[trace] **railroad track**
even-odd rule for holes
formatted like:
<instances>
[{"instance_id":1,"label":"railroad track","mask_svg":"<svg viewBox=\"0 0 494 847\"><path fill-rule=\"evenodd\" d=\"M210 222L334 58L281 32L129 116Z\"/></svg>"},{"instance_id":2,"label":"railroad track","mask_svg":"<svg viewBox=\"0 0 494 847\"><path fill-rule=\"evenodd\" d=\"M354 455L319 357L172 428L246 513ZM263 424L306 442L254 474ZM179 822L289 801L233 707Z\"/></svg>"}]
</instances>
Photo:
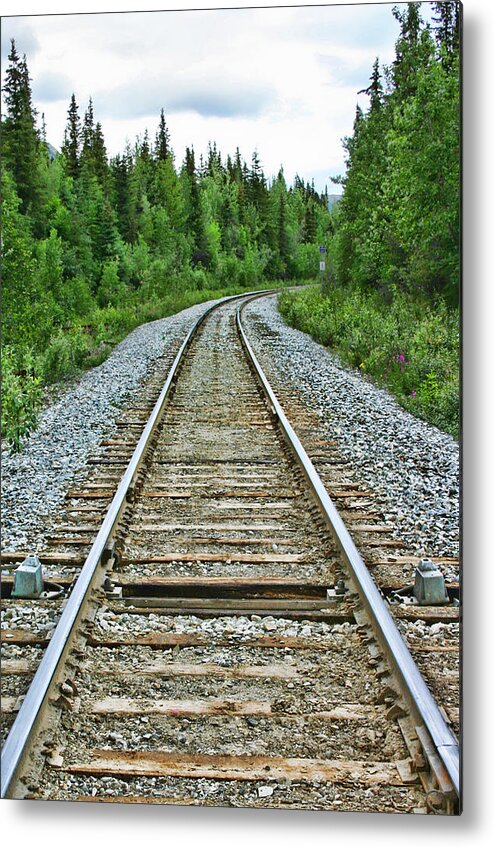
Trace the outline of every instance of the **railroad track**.
<instances>
[{"instance_id":1,"label":"railroad track","mask_svg":"<svg viewBox=\"0 0 494 847\"><path fill-rule=\"evenodd\" d=\"M447 721L431 696L347 530L258 365L243 328L238 297L211 310L185 340L156 399L156 386L118 422L119 436L108 440L86 479L68 492L66 506L40 559L49 570L44 598L3 603L26 605L26 615L40 625L2 631L7 658L3 662L7 738L2 752L2 791L7 797L336 809L454 814L460 810L459 747ZM371 543L386 544L378 518L341 463L326 452L324 460L336 475L332 495L352 516L353 527ZM22 554L5 554L1 565L15 567Z\"/></svg>"}]
</instances>

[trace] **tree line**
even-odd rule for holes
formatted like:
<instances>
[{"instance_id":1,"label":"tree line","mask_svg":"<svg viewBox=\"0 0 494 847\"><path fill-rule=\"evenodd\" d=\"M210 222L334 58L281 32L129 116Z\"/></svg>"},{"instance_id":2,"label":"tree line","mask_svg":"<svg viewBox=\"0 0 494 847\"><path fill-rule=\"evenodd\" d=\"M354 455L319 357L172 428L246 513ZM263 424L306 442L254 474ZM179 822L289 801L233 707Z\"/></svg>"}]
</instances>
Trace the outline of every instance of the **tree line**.
<instances>
[{"instance_id":1,"label":"tree line","mask_svg":"<svg viewBox=\"0 0 494 847\"><path fill-rule=\"evenodd\" d=\"M248 165L238 150L224 159L214 142L209 145L207 156L196 161L193 146L187 147L183 164L177 166L163 109L152 142L147 131L119 155L108 157L101 123L96 120L92 99L82 115L74 94L70 100L64 141L59 156L47 143L44 116L38 129L26 57L20 57L13 40L4 84L6 112L2 125L4 260L3 264L4 344L44 350L54 333L80 320L89 321L93 307L117 307L132 298L157 301L171 290L229 286L255 286L265 279L306 279L318 274L317 244L326 240L330 221L326 196L297 177L293 186L288 187L282 169L272 181L266 179L256 150Z\"/></svg>"},{"instance_id":2,"label":"tree line","mask_svg":"<svg viewBox=\"0 0 494 847\"><path fill-rule=\"evenodd\" d=\"M281 169L275 178L267 179L256 150L247 162L238 149L225 157L213 141L199 160L190 144L181 163L176 160L164 111L160 112L152 139L147 131L116 156L108 156L103 130L91 98L82 112L74 94L69 101L64 141L59 154L48 142L44 118L34 107L26 56L20 56L13 40L4 82L5 112L1 124L2 182L3 422L13 421L14 439L31 428L39 401L41 383L88 363L140 322L161 316L205 297L282 280L309 280L318 277L319 244L328 246L328 284L377 296L389 304L397 294L430 304L439 299L452 308L457 307L460 270L460 8L457 2L435 2L432 24L422 22L419 2L392 9L400 27L393 63L383 67L376 58L367 89L369 109L357 108L352 134L343 141L346 157L342 199L328 212L328 196L297 177L289 187ZM351 341L352 356L360 356L358 322L351 307L340 332L356 332ZM378 359L385 363L400 342L393 330ZM352 300L363 314L362 297ZM427 368L426 344L421 360Z\"/></svg>"},{"instance_id":3,"label":"tree line","mask_svg":"<svg viewBox=\"0 0 494 847\"><path fill-rule=\"evenodd\" d=\"M401 26L391 66L381 68L379 58L375 61L366 93L369 97L369 108L365 113L358 105L352 135L344 139L347 167L345 176L338 180L345 188L334 215L335 234L331 252L335 278L344 285L353 284L378 290L390 297L393 288L428 297L441 294L452 304L457 304L460 270L460 9L457 2L434 2L431 24L423 24L419 3L408 3L405 8L393 7L393 14Z\"/></svg>"},{"instance_id":4,"label":"tree line","mask_svg":"<svg viewBox=\"0 0 494 847\"><path fill-rule=\"evenodd\" d=\"M283 292L278 305L286 320L336 352L342 361L386 386L404 407L457 438L459 434L459 393L460 171L460 50L461 10L456 2L433 2L431 22L427 24L421 19L420 4L414 3L392 9L400 28L393 63L383 69L376 58L365 93L370 97L367 111L357 107L352 135L344 140L347 169L340 181L344 187L342 198L332 213L333 232L328 251L331 274L322 293L314 288Z\"/></svg>"},{"instance_id":5,"label":"tree line","mask_svg":"<svg viewBox=\"0 0 494 847\"><path fill-rule=\"evenodd\" d=\"M34 104L26 55L21 57L12 39L4 83L5 113L1 122L3 255L2 262L3 345L2 364L2 432L16 449L35 423L44 384L82 366L97 364L122 337L139 323L161 317L204 299L278 281L312 279L318 272L318 244L326 242L331 224L327 196L298 177L288 186L281 167L275 179L266 177L256 150L247 163L238 149L225 158L212 141L205 156L197 157L191 144L181 164L176 161L163 108L152 139L147 131L115 156L109 157L102 126L91 98L82 113L73 93L68 106L66 130L60 152L48 143L44 115L39 116Z\"/></svg>"}]
</instances>

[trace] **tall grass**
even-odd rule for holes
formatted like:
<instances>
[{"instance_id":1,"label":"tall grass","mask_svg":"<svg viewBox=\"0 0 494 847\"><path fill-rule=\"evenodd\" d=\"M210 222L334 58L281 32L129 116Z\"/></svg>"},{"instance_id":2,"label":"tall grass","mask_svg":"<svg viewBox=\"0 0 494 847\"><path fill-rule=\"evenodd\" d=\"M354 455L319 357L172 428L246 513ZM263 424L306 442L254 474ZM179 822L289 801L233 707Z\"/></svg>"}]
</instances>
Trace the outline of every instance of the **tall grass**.
<instances>
[{"instance_id":1,"label":"tall grass","mask_svg":"<svg viewBox=\"0 0 494 847\"><path fill-rule=\"evenodd\" d=\"M439 297L433 301L413 298L395 289L390 303L376 292L353 288L336 287L323 297L319 288L309 288L299 292L282 292L279 303L280 312L289 324L309 334L317 341L333 350L343 362L371 376L377 384L386 386L404 408L456 438L459 434L459 351L460 339L458 310L450 308Z\"/></svg>"}]
</instances>

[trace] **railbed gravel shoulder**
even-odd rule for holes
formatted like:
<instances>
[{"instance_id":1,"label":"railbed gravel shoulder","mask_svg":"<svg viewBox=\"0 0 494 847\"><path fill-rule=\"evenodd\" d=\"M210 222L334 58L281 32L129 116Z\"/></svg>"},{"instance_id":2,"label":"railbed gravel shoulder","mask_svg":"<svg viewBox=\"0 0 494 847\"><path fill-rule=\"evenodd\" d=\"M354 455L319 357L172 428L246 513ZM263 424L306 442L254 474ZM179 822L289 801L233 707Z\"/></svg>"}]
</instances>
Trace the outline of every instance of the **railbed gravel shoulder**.
<instances>
[{"instance_id":1,"label":"railbed gravel shoulder","mask_svg":"<svg viewBox=\"0 0 494 847\"><path fill-rule=\"evenodd\" d=\"M154 799L161 803L225 806L245 808L296 808L309 810L326 809L345 811L376 812L406 813L413 809L420 813L425 813L422 791L413 786L402 788L389 788L383 798L381 786L372 786L366 789L354 785L312 784L301 782L278 782L270 781L263 785L258 782L218 781L202 779L168 778L154 778L125 780L112 777L100 779L90 776L66 774L56 775L43 795L45 799L102 798L121 798L136 796Z\"/></svg>"},{"instance_id":2,"label":"railbed gravel shoulder","mask_svg":"<svg viewBox=\"0 0 494 847\"><path fill-rule=\"evenodd\" d=\"M123 407L138 401L140 390L152 373L158 357L174 355L187 332L196 320L214 300L188 308L175 315L142 325L131 332L102 364L84 373L65 390L52 392L56 399L48 399L41 413L37 430L24 440L22 452L12 455L6 446L2 446L2 548L8 550L43 547L45 527L55 515L71 482L96 450L101 439L110 432Z\"/></svg>"},{"instance_id":3,"label":"railbed gravel shoulder","mask_svg":"<svg viewBox=\"0 0 494 847\"><path fill-rule=\"evenodd\" d=\"M459 493L459 446L452 438L402 410L387 392L374 386L357 373L345 367L330 352L303 333L287 326L278 312L274 296L252 302L244 311L246 326L257 354L276 386L276 378L288 384L320 418L323 432L338 442L342 453L348 456L386 508L386 517L399 523L400 535L417 554L453 556L458 555ZM38 429L26 440L22 452L14 455L2 448L2 528L3 548L12 550L43 546L43 532L51 516L55 515L69 485L115 421L125 403L131 403L152 371L156 358L174 352L192 324L210 303L203 303L164 319L140 326L118 345L106 362L89 371L42 410Z\"/></svg>"},{"instance_id":4,"label":"railbed gravel shoulder","mask_svg":"<svg viewBox=\"0 0 494 847\"><path fill-rule=\"evenodd\" d=\"M278 383L298 396L309 409L319 415L322 433L337 442L341 453L351 461L363 482L370 486L383 507L386 519L399 525L399 535L414 554L453 557L458 555L459 517L459 446L453 438L402 409L387 391L375 386L356 371L342 365L336 356L302 332L288 326L277 309L277 297L271 296L256 300L246 306L243 312L245 327L252 345L276 392Z\"/></svg>"}]
</instances>

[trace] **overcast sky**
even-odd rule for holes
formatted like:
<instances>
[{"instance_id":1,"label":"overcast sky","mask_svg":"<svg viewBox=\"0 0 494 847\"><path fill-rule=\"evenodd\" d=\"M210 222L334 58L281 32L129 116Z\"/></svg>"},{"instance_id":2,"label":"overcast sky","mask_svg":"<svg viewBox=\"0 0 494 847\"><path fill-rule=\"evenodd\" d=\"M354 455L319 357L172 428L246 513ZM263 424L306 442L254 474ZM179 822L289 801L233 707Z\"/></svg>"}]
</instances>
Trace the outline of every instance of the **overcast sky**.
<instances>
[{"instance_id":1,"label":"overcast sky","mask_svg":"<svg viewBox=\"0 0 494 847\"><path fill-rule=\"evenodd\" d=\"M384 64L392 62L398 29L389 4L382 4L128 13L124 14L54 15L2 18L2 82L11 38L15 38L18 52L27 54L36 109L45 115L48 139L57 149L61 146L70 96L74 91L82 119L88 100L92 96L96 121L101 121L109 154L115 155L147 129L154 140L160 109L164 108L178 165L182 162L186 145L193 145L197 154L206 154L208 142L215 140L224 157L238 146L247 162L256 148L266 175L273 176L282 164L289 183L296 173L335 194L341 190L328 179L345 171L341 138L351 132L357 102L367 109L368 97L357 92L366 87L376 55Z\"/></svg>"}]
</instances>

